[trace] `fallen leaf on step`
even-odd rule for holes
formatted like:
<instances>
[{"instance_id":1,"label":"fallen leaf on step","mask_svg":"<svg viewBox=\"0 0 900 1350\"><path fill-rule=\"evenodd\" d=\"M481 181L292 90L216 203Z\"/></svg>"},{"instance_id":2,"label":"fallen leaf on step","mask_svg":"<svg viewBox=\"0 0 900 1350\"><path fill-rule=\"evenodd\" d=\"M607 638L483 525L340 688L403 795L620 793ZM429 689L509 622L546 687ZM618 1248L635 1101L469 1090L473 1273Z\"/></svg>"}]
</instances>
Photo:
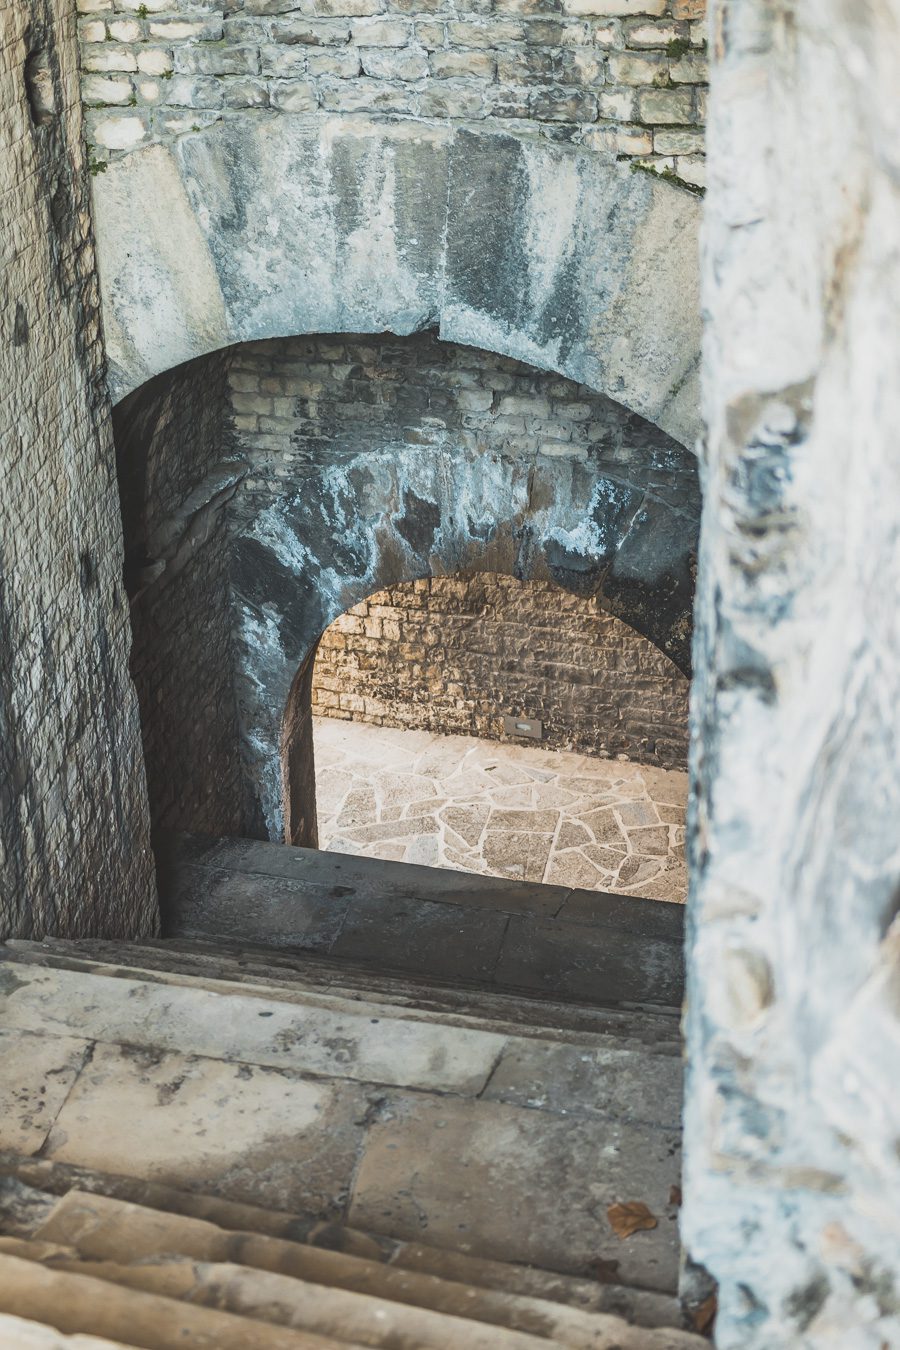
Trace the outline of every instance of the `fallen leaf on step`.
<instances>
[{"instance_id":1,"label":"fallen leaf on step","mask_svg":"<svg viewBox=\"0 0 900 1350\"><path fill-rule=\"evenodd\" d=\"M693 1328L701 1334L705 1334L711 1330L717 1313L717 1295L713 1293L694 1309L692 1316Z\"/></svg>"},{"instance_id":2,"label":"fallen leaf on step","mask_svg":"<svg viewBox=\"0 0 900 1350\"><path fill-rule=\"evenodd\" d=\"M655 1229L658 1225L658 1221L645 1203L638 1201L616 1203L608 1207L607 1213L610 1225L617 1236L621 1239L625 1239L639 1231Z\"/></svg>"},{"instance_id":3,"label":"fallen leaf on step","mask_svg":"<svg viewBox=\"0 0 900 1350\"><path fill-rule=\"evenodd\" d=\"M670 1187L669 1196L669 1204L677 1207L682 1205L682 1191L680 1186L674 1185Z\"/></svg>"}]
</instances>

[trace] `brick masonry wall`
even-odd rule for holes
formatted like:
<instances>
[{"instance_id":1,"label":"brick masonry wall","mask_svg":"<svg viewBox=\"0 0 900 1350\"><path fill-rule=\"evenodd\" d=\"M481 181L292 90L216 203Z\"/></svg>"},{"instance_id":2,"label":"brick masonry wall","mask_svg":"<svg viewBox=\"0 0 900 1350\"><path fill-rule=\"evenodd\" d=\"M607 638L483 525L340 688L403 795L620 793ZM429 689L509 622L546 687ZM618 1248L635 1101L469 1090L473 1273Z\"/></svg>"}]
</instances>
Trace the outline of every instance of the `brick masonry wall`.
<instances>
[{"instance_id":1,"label":"brick masonry wall","mask_svg":"<svg viewBox=\"0 0 900 1350\"><path fill-rule=\"evenodd\" d=\"M250 111L338 115L360 113L491 126L568 141L699 187L704 183L703 148L707 79L705 0L225 0L225 4L193 0L78 0L84 92L95 172L107 158L154 141L165 141Z\"/></svg>"},{"instance_id":2,"label":"brick masonry wall","mask_svg":"<svg viewBox=\"0 0 900 1350\"><path fill-rule=\"evenodd\" d=\"M158 920L137 704L128 673L128 607L121 580L122 546L100 325L78 82L75 14L59 0L15 0L0 7L0 122L4 128L0 172L0 448L0 936L139 936L154 933Z\"/></svg>"},{"instance_id":3,"label":"brick masonry wall","mask_svg":"<svg viewBox=\"0 0 900 1350\"><path fill-rule=\"evenodd\" d=\"M231 606L227 570L228 538L224 511L240 472L229 455L230 440L226 422L226 354L216 353L152 381L117 407L115 417L119 480L126 540L126 578L130 597L134 641L131 665L140 701L151 813L155 831L191 830L200 833L240 833L240 776L231 637Z\"/></svg>"},{"instance_id":4,"label":"brick masonry wall","mask_svg":"<svg viewBox=\"0 0 900 1350\"><path fill-rule=\"evenodd\" d=\"M441 341L427 331L410 337L335 335L274 339L234 347L229 368L230 401L238 443L249 467L239 494L248 511L259 509L253 497L271 498L296 473L335 454L343 458L372 446L406 445L437 448L457 444L477 456L502 456L524 461L538 456L549 461L587 463L597 445L612 449L625 465L632 447L654 436L661 446L671 443L646 421L586 387L516 360L479 349Z\"/></svg>"},{"instance_id":5,"label":"brick masonry wall","mask_svg":"<svg viewBox=\"0 0 900 1350\"><path fill-rule=\"evenodd\" d=\"M483 573L465 577L437 577L396 586L370 597L334 622L321 637L314 668L312 692L314 715L503 740L502 714L542 720L544 746L668 767L686 767L688 679L653 644L587 599L567 593L549 582L519 582L512 577Z\"/></svg>"}]
</instances>

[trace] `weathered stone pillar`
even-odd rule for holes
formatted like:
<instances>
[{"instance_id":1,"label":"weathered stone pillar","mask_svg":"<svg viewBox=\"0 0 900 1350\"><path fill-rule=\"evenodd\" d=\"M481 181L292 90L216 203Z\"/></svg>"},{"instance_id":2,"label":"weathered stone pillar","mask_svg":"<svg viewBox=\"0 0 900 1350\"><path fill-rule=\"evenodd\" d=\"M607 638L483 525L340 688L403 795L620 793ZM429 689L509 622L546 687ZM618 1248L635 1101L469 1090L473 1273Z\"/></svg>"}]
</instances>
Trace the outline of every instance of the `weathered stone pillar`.
<instances>
[{"instance_id":1,"label":"weathered stone pillar","mask_svg":"<svg viewBox=\"0 0 900 1350\"><path fill-rule=\"evenodd\" d=\"M156 931L157 910L137 703L128 672L129 615L122 579L122 538L105 374L77 72L75 5L59 0L12 0L0 6L0 428L0 936L142 936Z\"/></svg>"},{"instance_id":2,"label":"weathered stone pillar","mask_svg":"<svg viewBox=\"0 0 900 1350\"><path fill-rule=\"evenodd\" d=\"M710 179L705 248L705 407L708 435L695 657L693 871L690 917L685 1236L692 1254L722 1282L717 1346L750 1350L826 1346L852 1350L900 1346L900 1035L897 990L900 968L900 479L900 2L891 0L717 0L711 17L715 62L709 135Z\"/></svg>"}]
</instances>

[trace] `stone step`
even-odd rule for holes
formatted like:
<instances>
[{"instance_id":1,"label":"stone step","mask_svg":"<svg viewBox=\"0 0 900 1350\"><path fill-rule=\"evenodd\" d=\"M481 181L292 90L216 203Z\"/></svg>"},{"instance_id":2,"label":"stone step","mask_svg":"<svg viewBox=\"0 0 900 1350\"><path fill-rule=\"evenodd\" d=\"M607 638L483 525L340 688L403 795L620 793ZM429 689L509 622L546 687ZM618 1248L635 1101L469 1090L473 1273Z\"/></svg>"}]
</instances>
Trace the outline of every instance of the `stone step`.
<instances>
[{"instance_id":1,"label":"stone step","mask_svg":"<svg viewBox=\"0 0 900 1350\"><path fill-rule=\"evenodd\" d=\"M16 1204L7 1208L7 1232L28 1236L58 1198L73 1189L103 1195L164 1212L208 1220L221 1228L241 1230L334 1250L426 1274L438 1275L468 1285L547 1300L591 1312L613 1314L638 1327L678 1328L681 1320L680 1305L674 1297L593 1280L581 1280L532 1267L493 1261L414 1242L405 1242L363 1232L343 1224L322 1222L311 1215L272 1210L109 1173L12 1154L0 1155L0 1175L24 1184L28 1191L17 1190ZM21 1226L13 1222L19 1213Z\"/></svg>"},{"instance_id":2,"label":"stone step","mask_svg":"<svg viewBox=\"0 0 900 1350\"><path fill-rule=\"evenodd\" d=\"M123 1342L81 1334L67 1335L44 1323L25 1319L0 1312L0 1344L7 1350L130 1350Z\"/></svg>"},{"instance_id":3,"label":"stone step","mask_svg":"<svg viewBox=\"0 0 900 1350\"><path fill-rule=\"evenodd\" d=\"M249 996L262 989L269 998L306 1002L320 998L373 1005L386 1004L431 1019L436 1017L464 1025L483 1023L524 1035L560 1040L579 1039L584 1033L680 1055L680 1027L676 1009L602 1008L559 1002L542 996L488 990L475 986L462 987L432 979L425 984L406 974L393 975L314 954L295 953L225 940L173 939L127 943L93 939L67 940L47 938L38 943L14 938L3 945L4 959L74 969L103 965L108 973L142 972L172 980L179 976L216 984L244 985Z\"/></svg>"},{"instance_id":4,"label":"stone step","mask_svg":"<svg viewBox=\"0 0 900 1350\"><path fill-rule=\"evenodd\" d=\"M655 1055L644 1065L630 1052L530 1041L486 1031L384 1017L378 1020L290 1003L35 965L17 961L0 964L3 1004L1 1078L13 1109L0 1120L0 1146L60 1163L124 1173L238 1202L308 1212L403 1241L419 1241L486 1259L525 1264L582 1278L597 1268L613 1271L619 1284L672 1294L678 1279L677 1205L671 1199L679 1181L678 1099L677 1060ZM610 1205L631 1199L646 1202L656 1219L656 1228L619 1241L606 1215ZM406 1064L396 1054L393 1023L410 1048ZM616 1117L638 1109L647 1113L646 1122ZM422 1082L409 1083L414 1059ZM583 1159L595 1160L585 1179ZM332 1043L322 1058L323 1036Z\"/></svg>"},{"instance_id":5,"label":"stone step","mask_svg":"<svg viewBox=\"0 0 900 1350\"><path fill-rule=\"evenodd\" d=\"M71 969L0 960L0 975L8 993L0 994L3 1031L85 1038L90 1041L169 1051L367 1083L536 1105L536 1084L545 1108L576 1115L589 1113L671 1129L679 1127L680 1063L672 1054L619 1046L614 1041L587 1036L561 1044L533 1040L483 1024L466 1026L413 1014L409 1010L361 1003L287 1002L245 993L226 983L216 988L167 980L156 982L109 974L104 966Z\"/></svg>"},{"instance_id":6,"label":"stone step","mask_svg":"<svg viewBox=\"0 0 900 1350\"><path fill-rule=\"evenodd\" d=\"M95 1337L143 1350L245 1350L347 1350L348 1342L343 1342L124 1287L91 1276L58 1271L23 1257L0 1254L0 1312L38 1323L50 1321L63 1335Z\"/></svg>"},{"instance_id":7,"label":"stone step","mask_svg":"<svg viewBox=\"0 0 900 1350\"><path fill-rule=\"evenodd\" d=\"M678 1008L683 997L683 918L680 907L660 902L507 881L248 840L182 838L176 846L163 888L163 928L168 936L244 940L280 948L311 951L379 969L611 1007L637 1005Z\"/></svg>"},{"instance_id":8,"label":"stone step","mask_svg":"<svg viewBox=\"0 0 900 1350\"><path fill-rule=\"evenodd\" d=\"M84 1274L153 1295L179 1299L349 1343L383 1348L416 1345L425 1350L525 1350L533 1345L559 1345L581 1350L671 1350L699 1344L697 1337L673 1330L633 1328L616 1318L534 1298L471 1287L458 1282L255 1233L225 1230L207 1221L166 1213L85 1192L71 1191L38 1218L28 1239L8 1238L0 1242L0 1253L51 1264L55 1271Z\"/></svg>"},{"instance_id":9,"label":"stone step","mask_svg":"<svg viewBox=\"0 0 900 1350\"><path fill-rule=\"evenodd\" d=\"M44 1264L52 1270L101 1280L122 1287L221 1311L258 1322L303 1331L329 1342L380 1347L408 1344L424 1350L542 1350L549 1345L564 1344L552 1339L524 1335L497 1327L326 1286L229 1262L204 1262L166 1252L144 1257L133 1265L124 1260L86 1260L74 1246L0 1238L0 1253ZM583 1350L583 1342L570 1342L574 1350Z\"/></svg>"}]
</instances>

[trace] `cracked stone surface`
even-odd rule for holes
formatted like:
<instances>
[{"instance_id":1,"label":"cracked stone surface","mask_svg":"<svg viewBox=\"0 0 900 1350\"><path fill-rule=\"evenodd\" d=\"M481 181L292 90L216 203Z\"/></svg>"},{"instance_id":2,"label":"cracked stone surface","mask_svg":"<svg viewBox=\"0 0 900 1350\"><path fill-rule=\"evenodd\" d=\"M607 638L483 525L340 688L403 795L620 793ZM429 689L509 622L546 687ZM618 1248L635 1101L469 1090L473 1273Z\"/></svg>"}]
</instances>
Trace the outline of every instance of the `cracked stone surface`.
<instances>
[{"instance_id":1,"label":"cracked stone surface","mask_svg":"<svg viewBox=\"0 0 900 1350\"><path fill-rule=\"evenodd\" d=\"M687 886L684 841L687 774L535 747L316 718L314 731L320 846L327 850L522 880L628 894L684 904Z\"/></svg>"}]
</instances>

